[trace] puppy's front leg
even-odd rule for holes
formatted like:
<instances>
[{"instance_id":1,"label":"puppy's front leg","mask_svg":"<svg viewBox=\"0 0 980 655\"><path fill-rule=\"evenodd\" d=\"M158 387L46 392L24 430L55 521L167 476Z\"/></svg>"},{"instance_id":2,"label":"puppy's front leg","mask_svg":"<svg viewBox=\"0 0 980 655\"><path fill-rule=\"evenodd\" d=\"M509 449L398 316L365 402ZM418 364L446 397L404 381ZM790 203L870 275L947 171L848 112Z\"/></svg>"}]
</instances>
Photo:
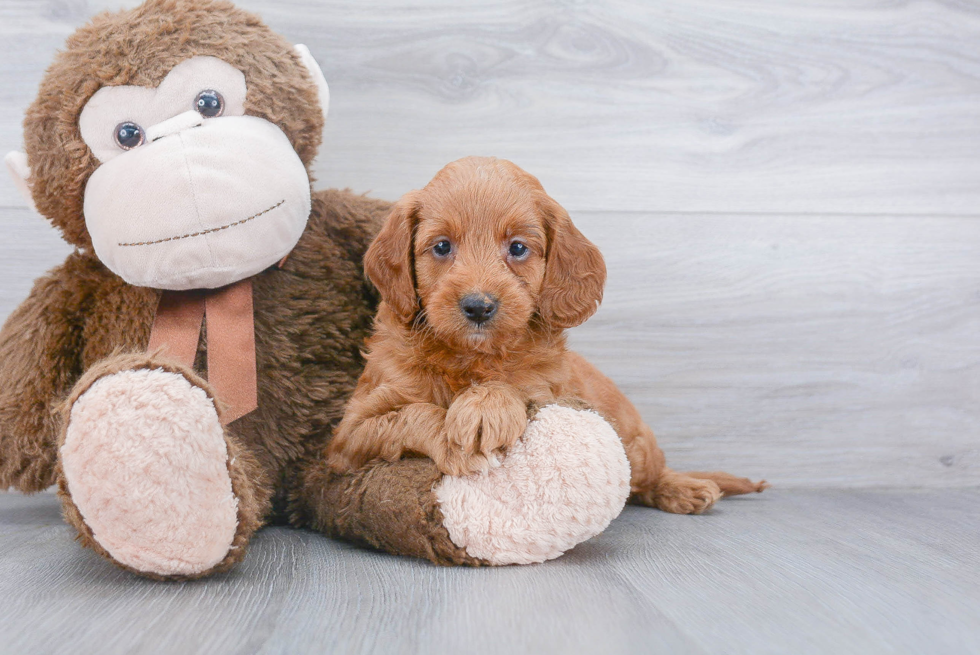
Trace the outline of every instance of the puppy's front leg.
<instances>
[{"instance_id":1,"label":"puppy's front leg","mask_svg":"<svg viewBox=\"0 0 980 655\"><path fill-rule=\"evenodd\" d=\"M496 382L488 382L470 386L456 396L447 411L445 422L446 436L451 447L455 445L468 456L480 455L492 464L521 437L527 426L527 401L514 386Z\"/></svg>"},{"instance_id":2,"label":"puppy's front leg","mask_svg":"<svg viewBox=\"0 0 980 655\"><path fill-rule=\"evenodd\" d=\"M394 462L409 452L429 456L444 474L458 476L484 470L522 435L527 425L526 401L514 387L496 383L470 386L457 396L448 409L426 402L410 402L404 393L383 385L368 392L355 392L327 450L328 465L334 472L349 473L377 457Z\"/></svg>"},{"instance_id":3,"label":"puppy's front leg","mask_svg":"<svg viewBox=\"0 0 980 655\"><path fill-rule=\"evenodd\" d=\"M440 460L445 459L445 447L440 444L445 441L443 437L446 409L430 403L405 403L400 406L392 400L393 393L384 387L370 393L352 398L344 418L335 431L326 453L328 464L333 471L340 473L349 473L379 457L393 462L399 459L407 452L416 452L431 457L441 468Z\"/></svg>"},{"instance_id":4,"label":"puppy's front leg","mask_svg":"<svg viewBox=\"0 0 980 655\"><path fill-rule=\"evenodd\" d=\"M426 402L406 402L406 397L389 387L381 386L369 392L355 395L351 400L344 418L335 432L326 452L329 469L339 473L349 473L376 459L395 461L412 452L431 458L442 473L455 476L486 470L494 457L518 438L526 426L526 411L515 391L498 390L489 387L471 388L462 393L448 409Z\"/></svg>"}]
</instances>

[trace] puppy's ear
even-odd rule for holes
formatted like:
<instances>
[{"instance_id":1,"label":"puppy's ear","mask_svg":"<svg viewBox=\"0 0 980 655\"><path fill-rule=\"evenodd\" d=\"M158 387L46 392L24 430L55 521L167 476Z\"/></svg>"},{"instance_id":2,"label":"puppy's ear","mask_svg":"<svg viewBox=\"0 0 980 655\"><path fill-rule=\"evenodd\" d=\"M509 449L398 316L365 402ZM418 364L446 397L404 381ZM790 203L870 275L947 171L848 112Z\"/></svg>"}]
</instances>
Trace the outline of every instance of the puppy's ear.
<instances>
[{"instance_id":1,"label":"puppy's ear","mask_svg":"<svg viewBox=\"0 0 980 655\"><path fill-rule=\"evenodd\" d=\"M364 259L365 273L380 293L383 300L399 319L406 323L411 321L419 309L419 305L414 280L413 235L417 221L418 197L416 192L409 192L395 204L380 231L366 252Z\"/></svg>"},{"instance_id":2,"label":"puppy's ear","mask_svg":"<svg viewBox=\"0 0 980 655\"><path fill-rule=\"evenodd\" d=\"M584 322L596 311L602 299L606 275L606 267L600 251L572 223L567 212L555 201L542 191L539 195L539 205L546 221L548 242L545 274L539 304L539 312L543 319L558 328L571 328Z\"/></svg>"}]
</instances>

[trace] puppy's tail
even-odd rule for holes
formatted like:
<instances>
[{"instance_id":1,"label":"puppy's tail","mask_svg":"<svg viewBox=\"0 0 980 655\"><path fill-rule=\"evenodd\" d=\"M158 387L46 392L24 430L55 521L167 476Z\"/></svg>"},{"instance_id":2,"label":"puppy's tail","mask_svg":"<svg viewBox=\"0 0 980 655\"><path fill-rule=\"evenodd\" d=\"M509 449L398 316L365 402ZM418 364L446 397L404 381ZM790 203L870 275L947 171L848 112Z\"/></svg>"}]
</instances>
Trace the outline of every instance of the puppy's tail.
<instances>
[{"instance_id":1,"label":"puppy's tail","mask_svg":"<svg viewBox=\"0 0 980 655\"><path fill-rule=\"evenodd\" d=\"M753 482L747 478L737 477L725 472L703 472L695 471L693 472L686 472L685 475L699 479L706 479L711 480L717 483L725 497L753 493L759 493L771 486L764 480L757 482Z\"/></svg>"}]
</instances>

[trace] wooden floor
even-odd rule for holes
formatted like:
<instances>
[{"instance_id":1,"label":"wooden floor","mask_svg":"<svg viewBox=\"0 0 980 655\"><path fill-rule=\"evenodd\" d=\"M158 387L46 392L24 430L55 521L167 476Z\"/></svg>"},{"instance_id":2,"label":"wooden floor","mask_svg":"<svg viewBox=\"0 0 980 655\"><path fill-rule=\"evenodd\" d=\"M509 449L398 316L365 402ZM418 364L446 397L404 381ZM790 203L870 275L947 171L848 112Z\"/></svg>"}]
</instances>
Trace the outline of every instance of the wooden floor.
<instances>
[{"instance_id":1,"label":"wooden floor","mask_svg":"<svg viewBox=\"0 0 980 655\"><path fill-rule=\"evenodd\" d=\"M73 543L54 496L0 496L0 653L203 653L520 653L809 654L966 654L980 652L980 491L774 491L763 495L725 501L711 514L698 517L673 516L644 508L628 507L606 532L556 561L534 566L487 569L444 568L366 551L308 532L279 528L261 530L243 564L230 574L192 583L154 583L120 571Z\"/></svg>"}]
</instances>

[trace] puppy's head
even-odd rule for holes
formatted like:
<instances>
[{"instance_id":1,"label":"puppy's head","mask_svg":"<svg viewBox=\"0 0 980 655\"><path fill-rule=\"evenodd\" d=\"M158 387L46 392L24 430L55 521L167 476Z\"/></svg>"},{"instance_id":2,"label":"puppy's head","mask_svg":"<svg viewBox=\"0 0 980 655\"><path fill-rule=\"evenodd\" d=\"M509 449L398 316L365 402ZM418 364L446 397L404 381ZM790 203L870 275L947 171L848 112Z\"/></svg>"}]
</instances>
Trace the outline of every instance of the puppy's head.
<instances>
[{"instance_id":1,"label":"puppy's head","mask_svg":"<svg viewBox=\"0 0 980 655\"><path fill-rule=\"evenodd\" d=\"M545 193L537 179L508 161L473 157L456 161L442 169L424 189L406 194L396 205L365 257L365 271L394 315L405 324L421 324L420 315L437 338L455 348L488 351L510 343L534 321L558 329L579 325L594 313L602 297L606 270L600 251L574 227L564 209Z\"/></svg>"}]
</instances>

